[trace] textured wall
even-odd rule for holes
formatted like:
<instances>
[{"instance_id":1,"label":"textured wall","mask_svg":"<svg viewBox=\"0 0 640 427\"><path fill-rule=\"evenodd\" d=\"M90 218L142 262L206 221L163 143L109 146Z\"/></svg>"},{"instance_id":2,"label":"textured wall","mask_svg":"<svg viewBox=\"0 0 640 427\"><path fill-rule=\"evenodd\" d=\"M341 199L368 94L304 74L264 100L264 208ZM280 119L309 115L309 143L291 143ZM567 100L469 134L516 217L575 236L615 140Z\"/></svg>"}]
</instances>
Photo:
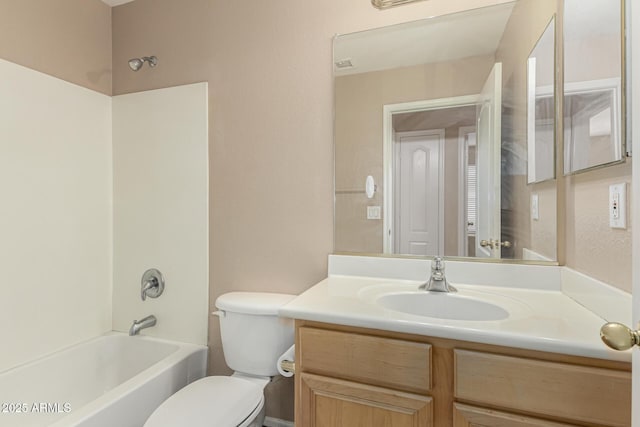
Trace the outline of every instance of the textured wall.
<instances>
[{"instance_id":1,"label":"textured wall","mask_svg":"<svg viewBox=\"0 0 640 427\"><path fill-rule=\"evenodd\" d=\"M568 178L566 207L567 211L566 236L567 240L566 257L567 266L631 293L632 273L632 227L630 211L627 211L627 230L609 228L608 202L609 198L609 185L627 182L628 208L632 202L631 175L632 163L630 158L626 163L583 173Z\"/></svg>"},{"instance_id":2,"label":"textured wall","mask_svg":"<svg viewBox=\"0 0 640 427\"><path fill-rule=\"evenodd\" d=\"M111 8L99 0L5 0L0 2L0 57L7 60L85 87L107 94L111 94L111 57L112 51Z\"/></svg>"}]
</instances>

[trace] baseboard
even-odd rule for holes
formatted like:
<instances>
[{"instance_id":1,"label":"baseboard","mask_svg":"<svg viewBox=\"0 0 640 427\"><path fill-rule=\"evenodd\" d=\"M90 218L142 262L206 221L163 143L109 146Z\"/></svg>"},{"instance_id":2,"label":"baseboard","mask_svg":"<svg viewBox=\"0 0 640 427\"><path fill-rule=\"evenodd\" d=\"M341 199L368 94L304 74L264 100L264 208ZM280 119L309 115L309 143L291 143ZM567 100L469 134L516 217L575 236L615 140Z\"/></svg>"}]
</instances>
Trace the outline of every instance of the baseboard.
<instances>
[{"instance_id":1,"label":"baseboard","mask_svg":"<svg viewBox=\"0 0 640 427\"><path fill-rule=\"evenodd\" d=\"M264 427L294 427L294 423L292 422L270 417L265 417L264 421L263 423Z\"/></svg>"}]
</instances>

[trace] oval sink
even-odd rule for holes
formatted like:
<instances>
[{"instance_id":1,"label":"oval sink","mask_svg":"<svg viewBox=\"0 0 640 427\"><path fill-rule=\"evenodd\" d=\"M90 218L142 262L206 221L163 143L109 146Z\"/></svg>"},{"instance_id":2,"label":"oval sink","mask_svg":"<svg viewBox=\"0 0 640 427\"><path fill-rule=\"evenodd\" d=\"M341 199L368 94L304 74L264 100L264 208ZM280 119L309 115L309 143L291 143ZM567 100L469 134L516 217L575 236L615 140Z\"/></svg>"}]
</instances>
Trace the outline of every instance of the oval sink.
<instances>
[{"instance_id":1,"label":"oval sink","mask_svg":"<svg viewBox=\"0 0 640 427\"><path fill-rule=\"evenodd\" d=\"M453 293L421 292L390 293L379 297L376 302L386 308L392 310L414 315L443 319L473 321L493 321L506 319L510 315L508 311L498 305L478 299Z\"/></svg>"}]
</instances>

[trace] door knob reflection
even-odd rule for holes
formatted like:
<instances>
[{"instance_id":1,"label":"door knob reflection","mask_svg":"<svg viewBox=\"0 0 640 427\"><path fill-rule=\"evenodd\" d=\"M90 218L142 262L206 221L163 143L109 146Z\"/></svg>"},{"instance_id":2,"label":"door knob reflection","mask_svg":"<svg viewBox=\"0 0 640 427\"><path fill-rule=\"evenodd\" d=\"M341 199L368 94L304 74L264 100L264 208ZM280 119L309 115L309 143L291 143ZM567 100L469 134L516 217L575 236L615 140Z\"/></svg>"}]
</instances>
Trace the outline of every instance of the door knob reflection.
<instances>
[{"instance_id":1,"label":"door knob reflection","mask_svg":"<svg viewBox=\"0 0 640 427\"><path fill-rule=\"evenodd\" d=\"M510 248L513 244L509 241L505 241L501 242L498 240L491 239L489 240L484 240L484 239L480 241L480 246L483 247L488 247L492 249L497 248L503 247L506 248Z\"/></svg>"}]
</instances>

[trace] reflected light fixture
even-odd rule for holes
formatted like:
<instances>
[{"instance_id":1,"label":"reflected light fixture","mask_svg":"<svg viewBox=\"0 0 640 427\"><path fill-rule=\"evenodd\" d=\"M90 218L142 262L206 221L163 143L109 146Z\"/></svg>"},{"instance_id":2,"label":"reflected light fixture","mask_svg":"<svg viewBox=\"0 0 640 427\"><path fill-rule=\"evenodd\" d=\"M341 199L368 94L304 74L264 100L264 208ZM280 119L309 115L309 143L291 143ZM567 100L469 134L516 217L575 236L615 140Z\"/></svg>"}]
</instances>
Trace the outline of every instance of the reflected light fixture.
<instances>
[{"instance_id":1,"label":"reflected light fixture","mask_svg":"<svg viewBox=\"0 0 640 427\"><path fill-rule=\"evenodd\" d=\"M372 5L377 8L382 10L383 9L391 8L392 7L401 5L411 3L418 1L425 1L423 0L371 0Z\"/></svg>"}]
</instances>

